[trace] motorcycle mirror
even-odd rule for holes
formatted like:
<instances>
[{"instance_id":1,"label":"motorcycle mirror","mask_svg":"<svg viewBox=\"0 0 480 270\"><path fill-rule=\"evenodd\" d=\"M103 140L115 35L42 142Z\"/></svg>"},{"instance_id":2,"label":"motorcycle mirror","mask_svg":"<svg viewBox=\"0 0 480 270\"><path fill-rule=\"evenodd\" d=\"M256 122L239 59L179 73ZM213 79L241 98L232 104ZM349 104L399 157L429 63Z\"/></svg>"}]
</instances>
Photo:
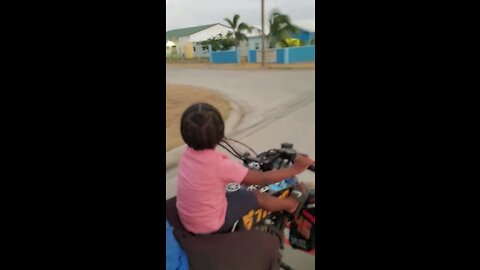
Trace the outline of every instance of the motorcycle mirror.
<instances>
[{"instance_id":1,"label":"motorcycle mirror","mask_svg":"<svg viewBox=\"0 0 480 270\"><path fill-rule=\"evenodd\" d=\"M284 149L291 149L293 148L293 144L284 142L284 143L281 144L281 148Z\"/></svg>"}]
</instances>

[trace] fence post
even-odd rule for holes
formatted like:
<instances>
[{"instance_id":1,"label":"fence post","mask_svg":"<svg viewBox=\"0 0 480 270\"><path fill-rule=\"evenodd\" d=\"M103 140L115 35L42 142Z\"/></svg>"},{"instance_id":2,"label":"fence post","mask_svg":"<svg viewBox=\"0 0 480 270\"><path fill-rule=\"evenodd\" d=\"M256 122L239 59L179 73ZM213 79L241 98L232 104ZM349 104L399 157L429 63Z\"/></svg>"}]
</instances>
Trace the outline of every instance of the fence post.
<instances>
[{"instance_id":1,"label":"fence post","mask_svg":"<svg viewBox=\"0 0 480 270\"><path fill-rule=\"evenodd\" d=\"M210 63L214 63L212 61L212 55L213 51L212 50L212 46L210 45L208 45L209 55L209 59Z\"/></svg>"},{"instance_id":2,"label":"fence post","mask_svg":"<svg viewBox=\"0 0 480 270\"><path fill-rule=\"evenodd\" d=\"M285 47L287 48L284 48L284 63L287 64L289 63L289 47Z\"/></svg>"}]
</instances>

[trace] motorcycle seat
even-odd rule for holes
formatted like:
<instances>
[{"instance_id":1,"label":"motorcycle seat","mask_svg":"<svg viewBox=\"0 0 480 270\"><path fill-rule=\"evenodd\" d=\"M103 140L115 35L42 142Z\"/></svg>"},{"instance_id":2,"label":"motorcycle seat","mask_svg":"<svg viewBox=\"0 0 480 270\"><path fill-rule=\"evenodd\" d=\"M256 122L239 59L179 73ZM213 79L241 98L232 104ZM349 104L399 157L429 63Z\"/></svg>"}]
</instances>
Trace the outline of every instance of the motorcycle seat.
<instances>
[{"instance_id":1,"label":"motorcycle seat","mask_svg":"<svg viewBox=\"0 0 480 270\"><path fill-rule=\"evenodd\" d=\"M222 233L198 236L191 233L186 230L181 223L178 216L176 206L176 196L166 201L166 218L170 224L174 229L174 234L188 258L189 268L194 270L198 269L205 270L243 269L262 270L270 269L275 270L280 269L281 258L280 249L280 244L277 237L267 233L258 231L242 231L230 233Z\"/></svg>"}]
</instances>

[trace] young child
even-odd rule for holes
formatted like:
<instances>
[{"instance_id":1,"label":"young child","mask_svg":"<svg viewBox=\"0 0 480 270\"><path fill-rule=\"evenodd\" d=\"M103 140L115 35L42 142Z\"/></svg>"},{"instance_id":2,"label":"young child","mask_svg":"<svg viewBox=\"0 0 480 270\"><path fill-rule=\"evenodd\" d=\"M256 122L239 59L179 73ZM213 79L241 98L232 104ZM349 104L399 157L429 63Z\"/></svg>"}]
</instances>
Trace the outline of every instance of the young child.
<instances>
[{"instance_id":1,"label":"young child","mask_svg":"<svg viewBox=\"0 0 480 270\"><path fill-rule=\"evenodd\" d=\"M226 193L226 184L231 183L237 183L247 185L269 185L298 174L307 169L314 161L305 156L300 156L295 160L294 165L288 168L263 172L248 169L241 164L231 160L225 155L214 149L224 137L224 122L217 109L206 103L197 103L186 109L181 118L181 134L183 139L188 146L184 152L179 163L177 189L177 200L176 205L180 220L186 229L195 234L206 234L230 231L235 222L251 210L259 207L269 211L276 211L285 210L291 213L295 212L299 205L299 199L292 196L285 199L281 199L258 192L241 189L235 192Z\"/></svg>"}]
</instances>

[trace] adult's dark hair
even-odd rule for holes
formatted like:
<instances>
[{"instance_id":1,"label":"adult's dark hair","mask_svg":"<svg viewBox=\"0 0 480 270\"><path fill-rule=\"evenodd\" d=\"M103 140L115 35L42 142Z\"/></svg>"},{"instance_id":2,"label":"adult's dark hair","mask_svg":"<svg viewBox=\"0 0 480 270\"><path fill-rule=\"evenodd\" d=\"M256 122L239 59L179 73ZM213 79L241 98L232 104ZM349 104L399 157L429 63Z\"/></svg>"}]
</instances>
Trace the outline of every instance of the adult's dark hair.
<instances>
[{"instance_id":1,"label":"adult's dark hair","mask_svg":"<svg viewBox=\"0 0 480 270\"><path fill-rule=\"evenodd\" d=\"M196 103L187 108L184 112L181 119L181 134L183 139L187 145L195 150L214 149L224 137L224 123L221 115L217 109L208 103Z\"/></svg>"}]
</instances>

